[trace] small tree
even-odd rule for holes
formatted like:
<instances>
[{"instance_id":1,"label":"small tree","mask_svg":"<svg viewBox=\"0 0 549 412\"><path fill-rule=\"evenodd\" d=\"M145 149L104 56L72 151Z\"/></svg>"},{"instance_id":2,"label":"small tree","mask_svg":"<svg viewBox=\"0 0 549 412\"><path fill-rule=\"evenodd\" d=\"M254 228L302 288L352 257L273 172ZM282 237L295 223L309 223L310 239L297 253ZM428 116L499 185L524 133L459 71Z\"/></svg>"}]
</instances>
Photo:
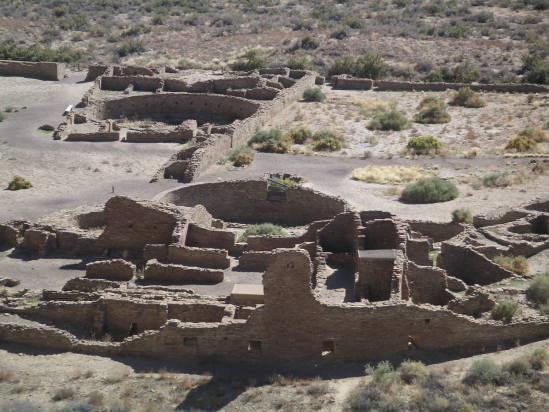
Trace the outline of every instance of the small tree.
<instances>
[{"instance_id":1,"label":"small tree","mask_svg":"<svg viewBox=\"0 0 549 412\"><path fill-rule=\"evenodd\" d=\"M452 182L436 177L418 179L415 183L409 185L402 191L400 199L405 202L412 203L434 203L443 202L455 199L459 193L457 187Z\"/></svg>"},{"instance_id":2,"label":"small tree","mask_svg":"<svg viewBox=\"0 0 549 412\"><path fill-rule=\"evenodd\" d=\"M379 55L375 53L369 52L358 58L355 64L353 74L357 77L363 77L373 79L378 79L384 76L388 72L389 67Z\"/></svg>"},{"instance_id":3,"label":"small tree","mask_svg":"<svg viewBox=\"0 0 549 412\"><path fill-rule=\"evenodd\" d=\"M256 49L252 49L241 55L237 61L231 65L231 69L237 71L250 71L260 69L266 67L266 62L265 58L260 50Z\"/></svg>"}]
</instances>

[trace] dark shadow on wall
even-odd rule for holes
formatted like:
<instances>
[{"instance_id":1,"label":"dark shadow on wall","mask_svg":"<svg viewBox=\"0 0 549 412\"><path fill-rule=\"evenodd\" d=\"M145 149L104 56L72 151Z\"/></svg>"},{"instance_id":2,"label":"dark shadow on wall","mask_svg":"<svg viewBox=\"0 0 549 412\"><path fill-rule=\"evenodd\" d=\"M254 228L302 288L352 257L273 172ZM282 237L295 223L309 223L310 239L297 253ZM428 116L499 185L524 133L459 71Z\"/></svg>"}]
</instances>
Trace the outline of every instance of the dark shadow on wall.
<instances>
[{"instance_id":1,"label":"dark shadow on wall","mask_svg":"<svg viewBox=\"0 0 549 412\"><path fill-rule=\"evenodd\" d=\"M351 268L339 267L331 274L326 278L326 288L330 290L339 289L345 289L344 302L352 302L356 301L354 294L354 287L355 279L354 272Z\"/></svg>"}]
</instances>

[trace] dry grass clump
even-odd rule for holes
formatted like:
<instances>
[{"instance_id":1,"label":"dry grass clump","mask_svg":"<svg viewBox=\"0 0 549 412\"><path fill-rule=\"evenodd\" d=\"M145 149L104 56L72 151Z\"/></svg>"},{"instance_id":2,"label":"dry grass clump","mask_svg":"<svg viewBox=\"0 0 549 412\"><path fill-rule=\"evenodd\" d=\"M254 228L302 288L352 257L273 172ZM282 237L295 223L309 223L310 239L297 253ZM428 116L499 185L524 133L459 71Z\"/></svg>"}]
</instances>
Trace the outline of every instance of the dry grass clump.
<instances>
[{"instance_id":1,"label":"dry grass clump","mask_svg":"<svg viewBox=\"0 0 549 412\"><path fill-rule=\"evenodd\" d=\"M421 101L418 107L419 112L415 115L414 120L415 122L427 124L434 124L447 123L451 121L451 117L447 111L446 103L442 99L432 96L428 96Z\"/></svg>"},{"instance_id":2,"label":"dry grass clump","mask_svg":"<svg viewBox=\"0 0 549 412\"><path fill-rule=\"evenodd\" d=\"M351 104L358 107L359 114L366 116L379 112L390 111L396 107L396 102L377 99L375 98L368 98L366 99L355 99L351 101Z\"/></svg>"},{"instance_id":3,"label":"dry grass clump","mask_svg":"<svg viewBox=\"0 0 549 412\"><path fill-rule=\"evenodd\" d=\"M463 223L472 224L473 222L473 217L470 210L468 209L462 208L460 209L455 209L452 213L452 222L457 223Z\"/></svg>"},{"instance_id":4,"label":"dry grass clump","mask_svg":"<svg viewBox=\"0 0 549 412\"><path fill-rule=\"evenodd\" d=\"M479 147L474 147L469 150L464 150L462 153L464 158L470 159L475 158L480 154L481 150Z\"/></svg>"},{"instance_id":5,"label":"dry grass clump","mask_svg":"<svg viewBox=\"0 0 549 412\"><path fill-rule=\"evenodd\" d=\"M523 256L517 256L511 257L502 255L498 255L494 258L494 262L508 270L513 272L519 275L524 275L528 273L529 267L527 259Z\"/></svg>"},{"instance_id":6,"label":"dry grass clump","mask_svg":"<svg viewBox=\"0 0 549 412\"><path fill-rule=\"evenodd\" d=\"M13 375L13 371L5 365L1 363L0 368L0 382L6 382L12 379L14 374Z\"/></svg>"},{"instance_id":7,"label":"dry grass clump","mask_svg":"<svg viewBox=\"0 0 549 412\"><path fill-rule=\"evenodd\" d=\"M12 180L8 185L7 190L11 190L12 191L31 188L32 186L31 182L27 180L20 176L14 176Z\"/></svg>"},{"instance_id":8,"label":"dry grass clump","mask_svg":"<svg viewBox=\"0 0 549 412\"><path fill-rule=\"evenodd\" d=\"M241 146L230 153L229 157L229 161L231 161L234 166L239 167L243 167L249 165L253 162L254 158L254 152L249 147L245 146Z\"/></svg>"},{"instance_id":9,"label":"dry grass clump","mask_svg":"<svg viewBox=\"0 0 549 412\"><path fill-rule=\"evenodd\" d=\"M440 153L442 147L442 143L437 139L431 136L422 136L418 137L412 137L408 142L406 148L408 152L414 155L434 155Z\"/></svg>"},{"instance_id":10,"label":"dry grass clump","mask_svg":"<svg viewBox=\"0 0 549 412\"><path fill-rule=\"evenodd\" d=\"M395 109L392 109L387 111L381 112L375 115L371 121L367 124L367 128L371 130L380 130L389 131L387 130L399 131L403 130L409 127L410 123L405 114L400 111Z\"/></svg>"},{"instance_id":11,"label":"dry grass clump","mask_svg":"<svg viewBox=\"0 0 549 412\"><path fill-rule=\"evenodd\" d=\"M352 176L353 179L363 181L368 183L385 184L406 184L414 182L421 178L428 176L424 169L419 167L395 166L377 166L372 165L361 168L353 169Z\"/></svg>"},{"instance_id":12,"label":"dry grass clump","mask_svg":"<svg viewBox=\"0 0 549 412\"><path fill-rule=\"evenodd\" d=\"M56 390L52 398L53 401L59 401L73 398L74 397L76 393L74 389L69 387L63 387L65 388L60 388Z\"/></svg>"},{"instance_id":13,"label":"dry grass clump","mask_svg":"<svg viewBox=\"0 0 549 412\"><path fill-rule=\"evenodd\" d=\"M519 135L515 135L510 138L507 142L505 146L505 150L510 150L516 152L534 152L537 148L537 142L533 139L527 136Z\"/></svg>"},{"instance_id":14,"label":"dry grass clump","mask_svg":"<svg viewBox=\"0 0 549 412\"><path fill-rule=\"evenodd\" d=\"M491 310L490 314L492 319L497 320L501 320L505 323L509 323L512 319L519 311L519 305L517 302L509 300L504 300L497 302Z\"/></svg>"},{"instance_id":15,"label":"dry grass clump","mask_svg":"<svg viewBox=\"0 0 549 412\"><path fill-rule=\"evenodd\" d=\"M469 88L465 87L458 90L455 94L450 102L451 105L461 106L469 108L478 108L486 106L485 101L481 98Z\"/></svg>"},{"instance_id":16,"label":"dry grass clump","mask_svg":"<svg viewBox=\"0 0 549 412\"><path fill-rule=\"evenodd\" d=\"M549 304L549 272L545 272L545 273L537 276L532 280L527 290L526 291L526 295L528 299L539 305Z\"/></svg>"}]
</instances>

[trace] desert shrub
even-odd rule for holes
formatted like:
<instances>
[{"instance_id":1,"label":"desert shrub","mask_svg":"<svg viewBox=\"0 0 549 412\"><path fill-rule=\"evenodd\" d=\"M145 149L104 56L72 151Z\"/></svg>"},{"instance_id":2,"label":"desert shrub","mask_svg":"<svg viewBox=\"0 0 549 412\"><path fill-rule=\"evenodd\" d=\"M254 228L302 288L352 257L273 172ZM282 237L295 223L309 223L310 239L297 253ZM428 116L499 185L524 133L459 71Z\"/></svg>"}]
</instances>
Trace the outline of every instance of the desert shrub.
<instances>
[{"instance_id":1,"label":"desert shrub","mask_svg":"<svg viewBox=\"0 0 549 412\"><path fill-rule=\"evenodd\" d=\"M312 143L313 150L318 151L336 151L340 150L342 146L340 140L336 138L323 138L321 139L316 141Z\"/></svg>"},{"instance_id":2,"label":"desert shrub","mask_svg":"<svg viewBox=\"0 0 549 412\"><path fill-rule=\"evenodd\" d=\"M527 357L522 356L511 360L507 362L503 365L503 370L513 375L517 376L526 375L530 371L531 367L530 363Z\"/></svg>"},{"instance_id":3,"label":"desert shrub","mask_svg":"<svg viewBox=\"0 0 549 412\"><path fill-rule=\"evenodd\" d=\"M304 91L303 96L304 100L310 102L322 102L326 99L326 95L322 92L320 88L316 87L314 88L309 88Z\"/></svg>"},{"instance_id":4,"label":"desert shrub","mask_svg":"<svg viewBox=\"0 0 549 412\"><path fill-rule=\"evenodd\" d=\"M337 133L332 130L326 129L321 129L316 132L315 132L313 136L313 140L318 141L325 139L329 139L331 138L338 139L342 139Z\"/></svg>"},{"instance_id":5,"label":"desert shrub","mask_svg":"<svg viewBox=\"0 0 549 412\"><path fill-rule=\"evenodd\" d=\"M465 87L460 89L455 93L450 102L451 105L461 106L471 108L477 108L484 107L486 104L482 98L481 98L469 88Z\"/></svg>"},{"instance_id":6,"label":"desert shrub","mask_svg":"<svg viewBox=\"0 0 549 412\"><path fill-rule=\"evenodd\" d=\"M253 49L248 51L239 57L235 63L231 64L231 69L237 71L248 71L260 69L266 67L266 60L261 51L257 49Z\"/></svg>"},{"instance_id":7,"label":"desert shrub","mask_svg":"<svg viewBox=\"0 0 549 412\"><path fill-rule=\"evenodd\" d=\"M426 177L422 168L417 167L395 166L378 166L370 165L365 167L354 169L352 173L352 179L363 181L368 183L387 184L401 184L414 182L420 178Z\"/></svg>"},{"instance_id":8,"label":"desert shrub","mask_svg":"<svg viewBox=\"0 0 549 412\"><path fill-rule=\"evenodd\" d=\"M446 104L440 99L431 97L427 97L420 103L419 108L419 113L415 116L414 120L419 123L434 124L446 123L450 121L451 117L447 111Z\"/></svg>"},{"instance_id":9,"label":"desert shrub","mask_svg":"<svg viewBox=\"0 0 549 412\"><path fill-rule=\"evenodd\" d=\"M367 127L371 130L392 130L399 131L405 129L409 127L410 123L404 114L396 109L385 111L378 114L368 123Z\"/></svg>"},{"instance_id":10,"label":"desert shrub","mask_svg":"<svg viewBox=\"0 0 549 412\"><path fill-rule=\"evenodd\" d=\"M431 136L424 136L422 137L412 137L408 142L406 147L407 147L408 152L418 155L430 154L435 153L435 154L439 153L442 147L442 143L437 139Z\"/></svg>"},{"instance_id":11,"label":"desert shrub","mask_svg":"<svg viewBox=\"0 0 549 412\"><path fill-rule=\"evenodd\" d=\"M415 183L409 185L402 191L400 199L405 202L412 203L434 203L443 202L455 199L458 195L458 189L452 182L436 177L430 177L417 180Z\"/></svg>"},{"instance_id":12,"label":"desert shrub","mask_svg":"<svg viewBox=\"0 0 549 412\"><path fill-rule=\"evenodd\" d=\"M373 79L379 79L383 77L387 72L389 67L379 55L374 53L368 52L356 60L353 73L352 74L357 77L363 77Z\"/></svg>"},{"instance_id":13,"label":"desert shrub","mask_svg":"<svg viewBox=\"0 0 549 412\"><path fill-rule=\"evenodd\" d=\"M402 381L408 384L415 383L423 382L427 379L428 373L427 369L423 363L419 361L414 361L408 360L401 363L397 371Z\"/></svg>"},{"instance_id":14,"label":"desert shrub","mask_svg":"<svg viewBox=\"0 0 549 412\"><path fill-rule=\"evenodd\" d=\"M288 151L288 145L282 133L279 129L272 129L268 130L264 130L256 132L254 136L249 140L248 145L254 149L262 152L275 153L284 153Z\"/></svg>"},{"instance_id":15,"label":"desert shrub","mask_svg":"<svg viewBox=\"0 0 549 412\"><path fill-rule=\"evenodd\" d=\"M505 147L506 150L512 150L518 152L529 152L534 151L537 147L536 141L529 137L519 135L515 135L508 140Z\"/></svg>"},{"instance_id":16,"label":"desert shrub","mask_svg":"<svg viewBox=\"0 0 549 412\"><path fill-rule=\"evenodd\" d=\"M472 224L473 222L473 218L471 213L470 210L461 208L462 209L456 209L452 211L452 222L459 223L463 223Z\"/></svg>"},{"instance_id":17,"label":"desert shrub","mask_svg":"<svg viewBox=\"0 0 549 412\"><path fill-rule=\"evenodd\" d=\"M199 64L190 59L184 58L180 58L177 63L177 68L180 70L184 70L201 68Z\"/></svg>"},{"instance_id":18,"label":"desert shrub","mask_svg":"<svg viewBox=\"0 0 549 412\"><path fill-rule=\"evenodd\" d=\"M374 386L360 384L350 391L344 402L343 409L345 411L361 412L362 411L381 411L390 412L405 411L409 410L407 401L403 396L381 390Z\"/></svg>"},{"instance_id":19,"label":"desert shrub","mask_svg":"<svg viewBox=\"0 0 549 412\"><path fill-rule=\"evenodd\" d=\"M129 55L137 53L141 53L145 51L145 48L143 44L140 40L128 40L116 48L116 54L120 57L125 57Z\"/></svg>"},{"instance_id":20,"label":"desert shrub","mask_svg":"<svg viewBox=\"0 0 549 412\"><path fill-rule=\"evenodd\" d=\"M248 236L266 236L285 237L289 235L284 231L282 227L269 223L263 223L261 224L253 225L248 227L239 238L237 242L247 242Z\"/></svg>"},{"instance_id":21,"label":"desert shrub","mask_svg":"<svg viewBox=\"0 0 549 412\"><path fill-rule=\"evenodd\" d=\"M331 76L345 74L352 74L354 70L354 61L352 57L346 56L335 60L329 68L328 71L328 75Z\"/></svg>"},{"instance_id":22,"label":"desert shrub","mask_svg":"<svg viewBox=\"0 0 549 412\"><path fill-rule=\"evenodd\" d=\"M312 139L313 137L313 133L308 128L304 127L298 127L300 128L295 128L289 131L289 137L294 143L299 144L303 144L308 140Z\"/></svg>"},{"instance_id":23,"label":"desert shrub","mask_svg":"<svg viewBox=\"0 0 549 412\"><path fill-rule=\"evenodd\" d=\"M509 379L509 374L504 372L500 366L490 359L482 359L474 361L466 373L463 382L469 385L476 385L480 384L483 385L490 384L501 385L506 383Z\"/></svg>"},{"instance_id":24,"label":"desert shrub","mask_svg":"<svg viewBox=\"0 0 549 412\"><path fill-rule=\"evenodd\" d=\"M75 396L75 390L72 388L68 387L64 387L57 390L56 390L52 398L53 401L59 401L69 399Z\"/></svg>"},{"instance_id":25,"label":"desert shrub","mask_svg":"<svg viewBox=\"0 0 549 412\"><path fill-rule=\"evenodd\" d=\"M511 180L509 174L505 172L495 172L484 176L482 179L482 184L487 187L506 187L511 184Z\"/></svg>"},{"instance_id":26,"label":"desert shrub","mask_svg":"<svg viewBox=\"0 0 549 412\"><path fill-rule=\"evenodd\" d=\"M466 83L471 83L479 80L480 72L475 66L465 63L451 68L444 66L437 70L431 72L424 77L424 81L435 82Z\"/></svg>"},{"instance_id":27,"label":"desert shrub","mask_svg":"<svg viewBox=\"0 0 549 412\"><path fill-rule=\"evenodd\" d=\"M0 122L4 121L5 120L5 116L0 112Z\"/></svg>"},{"instance_id":28,"label":"desert shrub","mask_svg":"<svg viewBox=\"0 0 549 412\"><path fill-rule=\"evenodd\" d=\"M254 159L254 155L252 150L249 147L243 146L236 149L230 153L229 158L233 165L237 167L241 167L246 166L252 163Z\"/></svg>"},{"instance_id":29,"label":"desert shrub","mask_svg":"<svg viewBox=\"0 0 549 412\"><path fill-rule=\"evenodd\" d=\"M546 349L542 348L537 348L533 352L526 357L529 363L531 368L535 370L543 370L549 361L549 354Z\"/></svg>"},{"instance_id":30,"label":"desert shrub","mask_svg":"<svg viewBox=\"0 0 549 412\"><path fill-rule=\"evenodd\" d=\"M530 128L525 128L521 130L516 134L519 136L525 136L539 143L544 141L548 138L547 137L544 131L540 129L529 127Z\"/></svg>"},{"instance_id":31,"label":"desert shrub","mask_svg":"<svg viewBox=\"0 0 549 412\"><path fill-rule=\"evenodd\" d=\"M39 61L47 61L68 62L66 63L81 61L84 57L84 52L81 50L75 50L68 46L64 46L57 49L46 48L36 44L27 47L19 46L12 40L7 40L9 41L0 42L0 59L6 60Z\"/></svg>"},{"instance_id":32,"label":"desert shrub","mask_svg":"<svg viewBox=\"0 0 549 412\"><path fill-rule=\"evenodd\" d=\"M537 276L531 281L529 286L526 291L526 295L528 299L538 304L544 304L549 303L549 272L545 273Z\"/></svg>"},{"instance_id":33,"label":"desert shrub","mask_svg":"<svg viewBox=\"0 0 549 412\"><path fill-rule=\"evenodd\" d=\"M527 273L529 268L527 259L523 256L517 256L511 257L502 255L498 255L494 257L494 262L508 270L520 275L523 275Z\"/></svg>"},{"instance_id":34,"label":"desert shrub","mask_svg":"<svg viewBox=\"0 0 549 412\"><path fill-rule=\"evenodd\" d=\"M289 58L286 65L288 67L291 69L298 70L313 70L314 66L310 59L306 56L300 56L294 55Z\"/></svg>"},{"instance_id":35,"label":"desert shrub","mask_svg":"<svg viewBox=\"0 0 549 412\"><path fill-rule=\"evenodd\" d=\"M334 31L330 34L330 38L340 40L342 40L349 37L349 33L346 28L342 28Z\"/></svg>"},{"instance_id":36,"label":"desert shrub","mask_svg":"<svg viewBox=\"0 0 549 412\"><path fill-rule=\"evenodd\" d=\"M9 182L7 189L12 191L31 188L32 187L32 183L20 176L14 176L11 182Z\"/></svg>"},{"instance_id":37,"label":"desert shrub","mask_svg":"<svg viewBox=\"0 0 549 412\"><path fill-rule=\"evenodd\" d=\"M490 314L492 319L497 320L501 320L506 323L509 323L517 312L519 308L519 304L516 302L508 300L504 300L497 302L491 310Z\"/></svg>"},{"instance_id":38,"label":"desert shrub","mask_svg":"<svg viewBox=\"0 0 549 412\"><path fill-rule=\"evenodd\" d=\"M523 63L522 67L519 72L524 75L524 81L530 83L549 84L549 63L539 54L535 53L531 53L531 54L523 56Z\"/></svg>"},{"instance_id":39,"label":"desert shrub","mask_svg":"<svg viewBox=\"0 0 549 412\"><path fill-rule=\"evenodd\" d=\"M311 36L306 36L294 44L293 48L294 50L300 48L304 50L313 50L319 47L319 41L315 39Z\"/></svg>"},{"instance_id":40,"label":"desert shrub","mask_svg":"<svg viewBox=\"0 0 549 412\"><path fill-rule=\"evenodd\" d=\"M366 375L370 375L372 378L372 384L382 387L387 387L398 381L399 377L391 363L387 361L381 361L375 366L370 365L366 365L365 370Z\"/></svg>"}]
</instances>

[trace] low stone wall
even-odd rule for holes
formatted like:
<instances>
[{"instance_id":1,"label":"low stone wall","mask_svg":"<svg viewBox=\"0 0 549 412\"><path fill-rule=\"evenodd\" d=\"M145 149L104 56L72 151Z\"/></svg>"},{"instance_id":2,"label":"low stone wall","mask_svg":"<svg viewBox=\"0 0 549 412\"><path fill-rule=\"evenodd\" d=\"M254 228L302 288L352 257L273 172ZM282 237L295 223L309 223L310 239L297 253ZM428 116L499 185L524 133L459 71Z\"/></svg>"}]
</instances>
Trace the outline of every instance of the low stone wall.
<instances>
[{"instance_id":1,"label":"low stone wall","mask_svg":"<svg viewBox=\"0 0 549 412\"><path fill-rule=\"evenodd\" d=\"M430 238L435 242L439 242L447 240L465 231L466 225L452 222L444 223L425 221L408 221L411 230L419 233Z\"/></svg>"},{"instance_id":2,"label":"low stone wall","mask_svg":"<svg viewBox=\"0 0 549 412\"><path fill-rule=\"evenodd\" d=\"M88 133L70 133L65 140L68 141L77 141L98 142L109 142L118 141L120 138L119 132L92 132Z\"/></svg>"},{"instance_id":3,"label":"low stone wall","mask_svg":"<svg viewBox=\"0 0 549 412\"><path fill-rule=\"evenodd\" d=\"M274 254L270 251L246 251L242 253L239 259L238 270L253 271L262 272L266 270L268 266L272 261Z\"/></svg>"},{"instance_id":4,"label":"low stone wall","mask_svg":"<svg viewBox=\"0 0 549 412\"><path fill-rule=\"evenodd\" d=\"M66 67L66 63L46 62L32 62L5 60L0 60L0 75L5 76L17 76L34 78L42 80L52 80L57 81L63 79L65 75Z\"/></svg>"},{"instance_id":5,"label":"low stone wall","mask_svg":"<svg viewBox=\"0 0 549 412\"><path fill-rule=\"evenodd\" d=\"M168 319L176 319L183 322L192 322L196 323L201 322L221 322L225 315L226 305L211 303L196 303L192 304L186 303L168 303Z\"/></svg>"},{"instance_id":6,"label":"low stone wall","mask_svg":"<svg viewBox=\"0 0 549 412\"><path fill-rule=\"evenodd\" d=\"M100 79L100 86L102 90L122 91L132 84L135 91L148 91L152 92L163 89L164 84L163 79L157 77L135 76L102 76Z\"/></svg>"},{"instance_id":7,"label":"low stone wall","mask_svg":"<svg viewBox=\"0 0 549 412\"><path fill-rule=\"evenodd\" d=\"M185 265L200 267L222 269L227 269L230 265L230 261L226 250L206 248L199 248L184 246L168 245L166 261L170 263L175 263Z\"/></svg>"},{"instance_id":8,"label":"low stone wall","mask_svg":"<svg viewBox=\"0 0 549 412\"><path fill-rule=\"evenodd\" d=\"M195 267L191 267L175 264L163 264L153 260L145 266L144 279L148 282L184 283L218 283L223 281L224 275L223 271Z\"/></svg>"},{"instance_id":9,"label":"low stone wall","mask_svg":"<svg viewBox=\"0 0 549 412\"><path fill-rule=\"evenodd\" d=\"M202 226L194 224L190 224L188 229L186 243L188 246L195 247L210 248L230 250L235 246L236 240L236 233L220 229L206 228Z\"/></svg>"},{"instance_id":10,"label":"low stone wall","mask_svg":"<svg viewBox=\"0 0 549 412\"><path fill-rule=\"evenodd\" d=\"M137 131L131 130L127 130L125 141L135 143L183 143L191 139L190 138L187 132L183 130L179 131L180 130L169 131L171 130L141 130Z\"/></svg>"},{"instance_id":11,"label":"low stone wall","mask_svg":"<svg viewBox=\"0 0 549 412\"><path fill-rule=\"evenodd\" d=\"M128 281L132 279L136 271L136 266L133 264L122 259L113 259L111 260L99 261L86 264L86 276L90 278L97 278L120 281Z\"/></svg>"},{"instance_id":12,"label":"low stone wall","mask_svg":"<svg viewBox=\"0 0 549 412\"><path fill-rule=\"evenodd\" d=\"M333 87L338 89L357 90L394 91L435 91L457 90L461 88L468 87L475 91L511 93L549 93L549 87L543 85L531 84L480 84L458 83L432 82L418 82L396 81L374 80L363 78L356 78L345 75L332 77Z\"/></svg>"}]
</instances>

